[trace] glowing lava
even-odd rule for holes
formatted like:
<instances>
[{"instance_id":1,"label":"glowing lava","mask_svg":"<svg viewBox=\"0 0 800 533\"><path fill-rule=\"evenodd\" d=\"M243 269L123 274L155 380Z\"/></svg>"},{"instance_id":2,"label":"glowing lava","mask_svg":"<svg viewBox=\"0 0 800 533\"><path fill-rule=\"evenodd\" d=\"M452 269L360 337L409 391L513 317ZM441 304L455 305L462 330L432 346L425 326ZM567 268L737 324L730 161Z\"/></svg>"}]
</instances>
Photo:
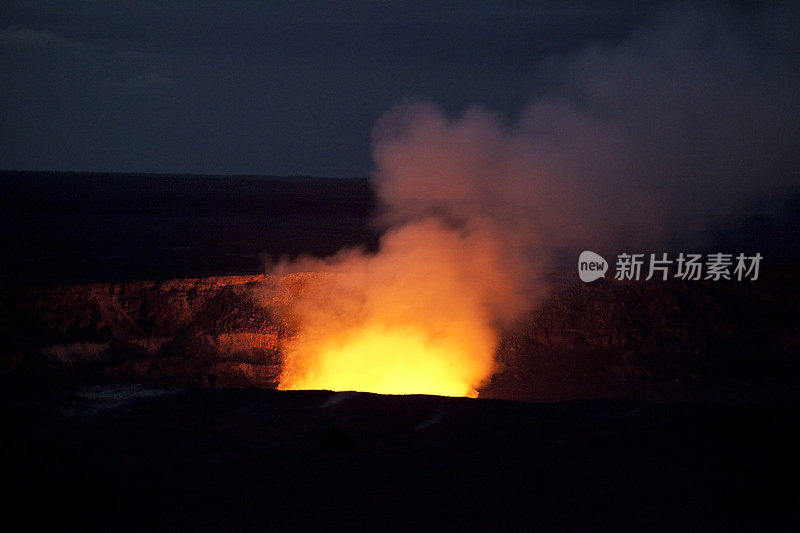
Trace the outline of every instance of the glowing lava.
<instances>
[{"instance_id":1,"label":"glowing lava","mask_svg":"<svg viewBox=\"0 0 800 533\"><path fill-rule=\"evenodd\" d=\"M277 279L292 272L310 272L302 288L284 306L282 312L288 321L296 326L296 334L282 343L283 363L278 388L346 390L392 394L427 394L476 397L477 389L488 381L497 367L494 357L498 341L495 309L513 307L514 286L504 267L496 241L479 232L451 228L438 219L430 218L387 231L382 238L378 254L349 249L326 259L307 258L278 265L274 270Z\"/></svg>"},{"instance_id":2,"label":"glowing lava","mask_svg":"<svg viewBox=\"0 0 800 533\"><path fill-rule=\"evenodd\" d=\"M371 325L349 332L340 338L328 339L310 354L306 346L306 357L299 359L289 357L289 361L302 361L302 368L291 364L286 366L280 380L280 389L314 389L351 390L390 394L427 394L477 397L478 393L473 387L474 374L467 362L475 359L468 346L459 345L456 338L432 337L422 330L411 326L388 327L377 325Z\"/></svg>"}]
</instances>

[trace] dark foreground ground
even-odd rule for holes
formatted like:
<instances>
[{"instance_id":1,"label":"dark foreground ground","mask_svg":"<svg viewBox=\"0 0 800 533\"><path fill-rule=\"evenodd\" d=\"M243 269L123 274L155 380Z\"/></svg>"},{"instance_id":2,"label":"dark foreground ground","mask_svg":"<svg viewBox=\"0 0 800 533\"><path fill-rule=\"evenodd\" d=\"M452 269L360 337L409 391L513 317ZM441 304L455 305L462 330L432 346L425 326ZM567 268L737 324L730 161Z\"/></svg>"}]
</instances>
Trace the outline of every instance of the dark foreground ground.
<instances>
[{"instance_id":1,"label":"dark foreground ground","mask_svg":"<svg viewBox=\"0 0 800 533\"><path fill-rule=\"evenodd\" d=\"M61 530L197 529L290 530L348 529L367 530L638 530L795 530L800 516L797 445L798 407L785 405L661 404L600 400L551 403L307 391L207 389L148 389L135 386L109 386L79 389L42 400L16 398L3 400L4 424L12 430L2 442L2 477L10 492L5 508L28 528L54 526Z\"/></svg>"}]
</instances>

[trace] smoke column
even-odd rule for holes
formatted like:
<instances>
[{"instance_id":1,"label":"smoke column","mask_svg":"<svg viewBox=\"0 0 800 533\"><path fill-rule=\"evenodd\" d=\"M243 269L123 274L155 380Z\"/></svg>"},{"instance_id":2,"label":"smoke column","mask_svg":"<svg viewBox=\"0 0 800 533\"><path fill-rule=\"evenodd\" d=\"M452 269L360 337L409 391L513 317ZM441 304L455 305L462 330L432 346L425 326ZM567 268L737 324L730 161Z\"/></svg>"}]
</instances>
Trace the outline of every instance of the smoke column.
<instances>
[{"instance_id":1,"label":"smoke column","mask_svg":"<svg viewBox=\"0 0 800 533\"><path fill-rule=\"evenodd\" d=\"M382 392L472 395L495 371L494 355L500 332L522 312L538 305L548 290L543 275L555 259L581 250L621 245L633 250L678 238L694 243L707 227L758 194L780 194L797 186L800 166L798 80L797 9L786 5L745 12L726 7L681 7L657 12L649 24L616 45L594 45L567 57L553 57L539 66L543 89L513 122L477 105L452 118L429 102L403 101L378 121L373 134L374 184L381 205L377 221L385 230L377 254L351 249L325 259L306 258L277 265L272 274L306 271L321 273L286 310L300 332L286 346L281 388L318 388Z\"/></svg>"}]
</instances>

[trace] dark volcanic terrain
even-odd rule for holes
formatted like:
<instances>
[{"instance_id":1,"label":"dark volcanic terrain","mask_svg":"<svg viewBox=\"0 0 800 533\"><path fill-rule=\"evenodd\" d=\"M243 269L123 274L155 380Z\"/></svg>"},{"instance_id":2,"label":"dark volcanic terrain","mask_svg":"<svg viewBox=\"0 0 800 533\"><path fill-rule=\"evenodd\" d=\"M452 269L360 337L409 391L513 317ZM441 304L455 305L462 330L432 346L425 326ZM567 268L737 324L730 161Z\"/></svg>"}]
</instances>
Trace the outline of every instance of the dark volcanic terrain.
<instances>
[{"instance_id":1,"label":"dark volcanic terrain","mask_svg":"<svg viewBox=\"0 0 800 533\"><path fill-rule=\"evenodd\" d=\"M75 530L249 529L285 531L322 529L473 530L795 530L800 502L796 430L798 426L798 290L793 273L771 268L758 283L580 283L565 273L553 273L553 293L545 305L504 335L497 355L503 366L477 399L274 390L281 363L280 342L294 331L261 302L261 287L274 281L259 275L148 282L5 288L0 292L3 392L0 408L8 434L0 442L0 472L13 492L7 506L14 511L36 502L58 502L59 511L24 515L26 526ZM312 273L287 277L277 299L292 298ZM494 399L572 400L549 404Z\"/></svg>"},{"instance_id":2,"label":"dark volcanic terrain","mask_svg":"<svg viewBox=\"0 0 800 533\"><path fill-rule=\"evenodd\" d=\"M375 247L377 232L369 225L376 201L367 181L286 178L102 175L0 172L2 219L0 270L0 409L5 431L0 443L0 472L11 495L5 499L9 523L60 530L536 530L573 531L796 530L800 513L797 442L800 389L800 271L797 266L797 195L779 217L731 222L731 251L762 252L768 259L757 282L579 282L574 269L553 269L549 299L503 334L497 353L500 369L476 399L274 390L281 367L281 342L294 334L294 325L279 318L273 305L295 296L312 273L288 276L272 302L262 290L276 281L262 275L264 260L306 253L324 256L344 246Z\"/></svg>"},{"instance_id":3,"label":"dark volcanic terrain","mask_svg":"<svg viewBox=\"0 0 800 533\"><path fill-rule=\"evenodd\" d=\"M265 260L301 254L328 255L347 245L375 246L378 234L368 225L376 201L367 179L335 179L300 177L141 175L0 171L0 266L0 285L27 284L50 285L83 282L115 282L263 273Z\"/></svg>"},{"instance_id":4,"label":"dark volcanic terrain","mask_svg":"<svg viewBox=\"0 0 800 533\"><path fill-rule=\"evenodd\" d=\"M661 404L601 400L542 403L422 396L385 396L369 394L230 389L158 390L122 386L85 388L42 401L4 404L4 421L14 429L0 447L3 480L12 489L5 501L9 519L20 517L27 528L47 527L62 530L437 530L641 531L796 530L800 506L796 444L797 408L783 405ZM24 511L32 501L40 506L39 512Z\"/></svg>"}]
</instances>

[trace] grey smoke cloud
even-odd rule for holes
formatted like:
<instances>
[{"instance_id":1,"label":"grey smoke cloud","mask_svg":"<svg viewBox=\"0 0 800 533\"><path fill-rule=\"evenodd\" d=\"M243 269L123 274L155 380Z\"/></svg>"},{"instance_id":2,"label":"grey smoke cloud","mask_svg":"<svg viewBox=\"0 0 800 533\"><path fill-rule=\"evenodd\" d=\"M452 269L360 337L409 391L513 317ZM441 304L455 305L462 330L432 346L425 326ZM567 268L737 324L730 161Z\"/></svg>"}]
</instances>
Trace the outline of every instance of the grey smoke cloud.
<instances>
[{"instance_id":1,"label":"grey smoke cloud","mask_svg":"<svg viewBox=\"0 0 800 533\"><path fill-rule=\"evenodd\" d=\"M373 131L374 184L382 207L377 222L386 228L377 254L347 249L327 259L306 258L277 265L272 272L279 275L301 270L319 273L286 309L300 332L285 347L281 387L471 395L493 375L499 336L521 313L539 304L547 293L547 273L554 260L566 253L617 245L630 249L659 244L677 235L690 240L707 225L755 195L779 192L798 183L798 80L792 60L798 54L780 36L777 11L744 15L734 10L684 7L663 12L647 26L617 45L590 47L577 54L551 59L542 69L554 83L525 107L513 122L479 106L450 117L431 102L401 102L378 121Z\"/></svg>"},{"instance_id":2,"label":"grey smoke cloud","mask_svg":"<svg viewBox=\"0 0 800 533\"><path fill-rule=\"evenodd\" d=\"M798 8L785 4L753 12L717 5L671 7L657 12L649 23L617 45L593 45L576 54L549 58L540 68L540 77L549 85L509 123L489 110L473 107L452 118L429 102L406 102L391 111L376 125L374 136L375 183L384 206L384 222L395 222L434 212L459 220L483 217L506 229L514 249L540 254L600 242L607 245L646 246L676 237L696 244L705 229L760 194L780 194L800 184L800 79L798 38L788 30L798 18Z\"/></svg>"}]
</instances>

